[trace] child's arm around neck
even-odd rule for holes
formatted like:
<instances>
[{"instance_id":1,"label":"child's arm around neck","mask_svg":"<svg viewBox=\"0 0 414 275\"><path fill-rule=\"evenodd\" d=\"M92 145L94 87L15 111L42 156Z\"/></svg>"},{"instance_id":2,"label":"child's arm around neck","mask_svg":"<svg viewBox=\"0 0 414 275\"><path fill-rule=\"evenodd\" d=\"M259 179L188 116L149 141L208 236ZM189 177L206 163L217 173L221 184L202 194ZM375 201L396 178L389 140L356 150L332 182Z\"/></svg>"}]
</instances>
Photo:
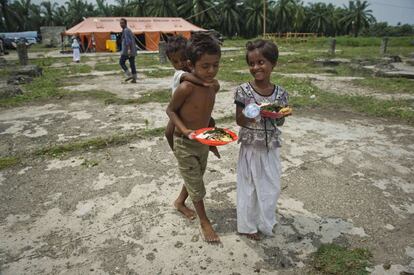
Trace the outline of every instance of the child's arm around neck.
<instances>
[{"instance_id":1,"label":"child's arm around neck","mask_svg":"<svg viewBox=\"0 0 414 275\"><path fill-rule=\"evenodd\" d=\"M191 94L192 90L192 84L187 82L188 83L184 82L176 89L170 102L166 110L167 115L175 126L183 135L188 136L193 130L187 128L185 124L183 122L179 115L179 112L188 96Z\"/></svg>"}]
</instances>

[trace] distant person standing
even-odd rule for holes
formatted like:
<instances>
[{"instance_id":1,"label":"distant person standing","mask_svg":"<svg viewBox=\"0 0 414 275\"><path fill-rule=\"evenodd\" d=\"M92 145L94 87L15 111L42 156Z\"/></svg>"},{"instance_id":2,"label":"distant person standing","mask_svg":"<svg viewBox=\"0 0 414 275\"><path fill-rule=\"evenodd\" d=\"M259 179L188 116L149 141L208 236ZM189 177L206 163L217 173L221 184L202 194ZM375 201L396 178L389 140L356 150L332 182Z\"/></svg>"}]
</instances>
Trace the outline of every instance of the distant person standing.
<instances>
[{"instance_id":1,"label":"distant person standing","mask_svg":"<svg viewBox=\"0 0 414 275\"><path fill-rule=\"evenodd\" d=\"M121 42L121 55L119 63L125 74L127 78L124 80L127 81L132 80L131 83L136 83L137 77L135 62L135 57L137 53L137 50L135 41L135 37L131 30L127 26L127 20L121 17L120 24L122 29ZM132 69L130 73L126 64L126 60L129 60L130 68Z\"/></svg>"},{"instance_id":2,"label":"distant person standing","mask_svg":"<svg viewBox=\"0 0 414 275\"><path fill-rule=\"evenodd\" d=\"M71 48L72 46L73 54L73 61L79 63L80 61L80 46L78 41L76 37L73 37L72 40L73 40L72 43Z\"/></svg>"}]
</instances>

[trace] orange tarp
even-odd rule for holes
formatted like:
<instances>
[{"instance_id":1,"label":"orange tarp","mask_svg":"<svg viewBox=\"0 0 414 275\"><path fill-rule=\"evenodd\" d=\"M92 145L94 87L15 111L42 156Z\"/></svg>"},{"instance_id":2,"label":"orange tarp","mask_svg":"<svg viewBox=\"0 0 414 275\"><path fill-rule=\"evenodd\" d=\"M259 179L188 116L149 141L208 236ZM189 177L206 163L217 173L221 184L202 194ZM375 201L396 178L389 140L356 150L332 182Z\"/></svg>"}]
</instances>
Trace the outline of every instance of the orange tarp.
<instances>
[{"instance_id":1,"label":"orange tarp","mask_svg":"<svg viewBox=\"0 0 414 275\"><path fill-rule=\"evenodd\" d=\"M181 18L175 17L124 17L127 21L127 25L135 35L145 34L145 46L147 50L158 50L158 44L160 40L161 33L170 34L180 34L188 38L190 37L192 31L204 31L204 29L196 26ZM110 33L121 33L122 31L119 22L122 17L89 17L75 26L63 33L63 34L68 36L75 35L82 37L88 37L89 41L93 35L95 41L95 45L96 51L105 51L106 40L110 38Z\"/></svg>"}]
</instances>

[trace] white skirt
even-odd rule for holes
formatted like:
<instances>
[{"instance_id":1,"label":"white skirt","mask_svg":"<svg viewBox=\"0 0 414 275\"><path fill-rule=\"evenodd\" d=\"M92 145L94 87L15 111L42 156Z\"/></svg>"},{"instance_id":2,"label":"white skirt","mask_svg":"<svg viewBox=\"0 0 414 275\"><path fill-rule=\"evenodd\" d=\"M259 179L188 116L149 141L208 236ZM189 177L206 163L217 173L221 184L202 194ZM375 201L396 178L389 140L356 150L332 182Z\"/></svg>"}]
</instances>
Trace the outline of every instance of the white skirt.
<instances>
[{"instance_id":1,"label":"white skirt","mask_svg":"<svg viewBox=\"0 0 414 275\"><path fill-rule=\"evenodd\" d=\"M266 147L241 144L237 169L237 228L239 233L246 233L251 234L259 231L267 235L273 235L272 230L276 223L276 207L280 192L281 165L280 158L280 148L271 148L268 153Z\"/></svg>"},{"instance_id":2,"label":"white skirt","mask_svg":"<svg viewBox=\"0 0 414 275\"><path fill-rule=\"evenodd\" d=\"M80 49L78 48L73 48L73 61L75 62L80 61Z\"/></svg>"}]
</instances>

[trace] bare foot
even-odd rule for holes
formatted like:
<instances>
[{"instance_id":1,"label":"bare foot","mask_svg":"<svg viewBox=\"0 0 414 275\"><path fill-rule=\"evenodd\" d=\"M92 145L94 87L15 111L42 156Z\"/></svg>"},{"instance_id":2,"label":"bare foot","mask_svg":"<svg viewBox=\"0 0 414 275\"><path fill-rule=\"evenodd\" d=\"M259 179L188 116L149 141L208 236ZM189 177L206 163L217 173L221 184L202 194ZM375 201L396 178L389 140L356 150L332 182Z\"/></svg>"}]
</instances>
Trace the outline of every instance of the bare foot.
<instances>
[{"instance_id":1,"label":"bare foot","mask_svg":"<svg viewBox=\"0 0 414 275\"><path fill-rule=\"evenodd\" d=\"M196 214L195 211L189 208L183 203L182 203L175 201L174 203L174 207L180 212L187 218L190 220L194 220L196 218Z\"/></svg>"},{"instance_id":2,"label":"bare foot","mask_svg":"<svg viewBox=\"0 0 414 275\"><path fill-rule=\"evenodd\" d=\"M201 236L203 239L205 241L209 243L220 243L220 239L209 222L205 222L207 223L201 223L199 227Z\"/></svg>"},{"instance_id":3,"label":"bare foot","mask_svg":"<svg viewBox=\"0 0 414 275\"><path fill-rule=\"evenodd\" d=\"M238 233L241 235L245 236L250 239L256 241L260 241L261 239L258 233Z\"/></svg>"}]
</instances>

